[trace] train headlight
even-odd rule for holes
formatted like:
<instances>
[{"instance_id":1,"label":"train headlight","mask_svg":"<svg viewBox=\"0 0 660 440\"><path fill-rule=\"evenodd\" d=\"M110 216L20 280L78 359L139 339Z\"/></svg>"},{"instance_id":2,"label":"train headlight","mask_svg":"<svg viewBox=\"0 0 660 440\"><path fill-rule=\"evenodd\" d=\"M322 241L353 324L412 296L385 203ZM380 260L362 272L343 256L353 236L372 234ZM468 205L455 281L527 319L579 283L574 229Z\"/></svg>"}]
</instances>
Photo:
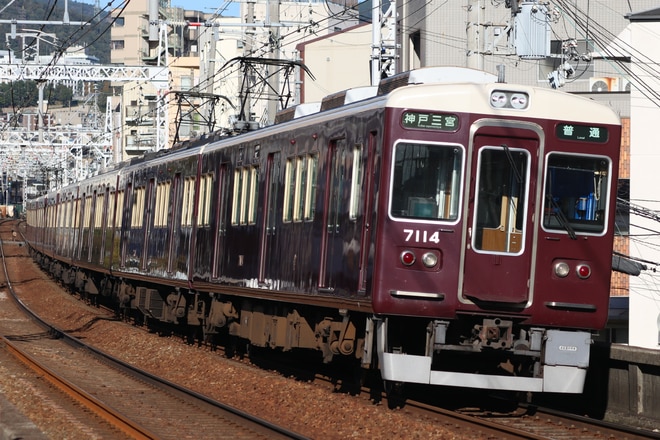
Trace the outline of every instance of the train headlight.
<instances>
[{"instance_id":1,"label":"train headlight","mask_svg":"<svg viewBox=\"0 0 660 440\"><path fill-rule=\"evenodd\" d=\"M507 97L505 93L504 92L494 91L491 95L491 105L496 108L502 108L506 106L507 102Z\"/></svg>"},{"instance_id":2,"label":"train headlight","mask_svg":"<svg viewBox=\"0 0 660 440\"><path fill-rule=\"evenodd\" d=\"M428 268L432 268L436 266L438 262L438 257L435 253L431 252L426 252L422 257L422 263Z\"/></svg>"},{"instance_id":3,"label":"train headlight","mask_svg":"<svg viewBox=\"0 0 660 440\"><path fill-rule=\"evenodd\" d=\"M581 264L577 266L576 271L577 276L582 279L586 279L590 277L591 273L591 269L589 265L585 264Z\"/></svg>"},{"instance_id":4,"label":"train headlight","mask_svg":"<svg viewBox=\"0 0 660 440\"><path fill-rule=\"evenodd\" d=\"M529 107L529 94L522 92L517 92L501 90L495 90L491 92L490 99L490 103L493 108L500 109L508 109L523 110Z\"/></svg>"},{"instance_id":5,"label":"train headlight","mask_svg":"<svg viewBox=\"0 0 660 440\"><path fill-rule=\"evenodd\" d=\"M400 258L402 263L406 266L410 266L415 262L416 258L413 252L408 250L401 252Z\"/></svg>"},{"instance_id":6,"label":"train headlight","mask_svg":"<svg viewBox=\"0 0 660 440\"><path fill-rule=\"evenodd\" d=\"M570 269L568 264L564 262L559 262L554 265L554 271L556 276L560 278L565 278L570 273Z\"/></svg>"},{"instance_id":7,"label":"train headlight","mask_svg":"<svg viewBox=\"0 0 660 440\"><path fill-rule=\"evenodd\" d=\"M511 106L516 109L523 109L527 106L528 100L526 95L521 93L515 93L511 95Z\"/></svg>"}]
</instances>

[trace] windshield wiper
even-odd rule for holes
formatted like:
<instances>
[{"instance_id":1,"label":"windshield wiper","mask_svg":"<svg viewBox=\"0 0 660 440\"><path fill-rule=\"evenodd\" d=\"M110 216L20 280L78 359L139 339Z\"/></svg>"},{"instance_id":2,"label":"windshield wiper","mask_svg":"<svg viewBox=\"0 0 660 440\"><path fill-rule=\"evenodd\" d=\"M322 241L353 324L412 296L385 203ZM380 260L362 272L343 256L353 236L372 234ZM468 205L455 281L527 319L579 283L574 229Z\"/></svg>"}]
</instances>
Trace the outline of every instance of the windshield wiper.
<instances>
[{"instance_id":1,"label":"windshield wiper","mask_svg":"<svg viewBox=\"0 0 660 440\"><path fill-rule=\"evenodd\" d=\"M559 206L552 195L551 193L547 196L549 196L553 210L559 223L564 229L568 234L569 237L573 240L578 240L574 230L571 226L569 222L564 213Z\"/></svg>"},{"instance_id":2,"label":"windshield wiper","mask_svg":"<svg viewBox=\"0 0 660 440\"><path fill-rule=\"evenodd\" d=\"M522 176L516 166L515 160L514 159L510 151L509 147L505 144L500 144L503 149L505 153L510 164L510 166L514 173L519 184L523 182Z\"/></svg>"}]
</instances>

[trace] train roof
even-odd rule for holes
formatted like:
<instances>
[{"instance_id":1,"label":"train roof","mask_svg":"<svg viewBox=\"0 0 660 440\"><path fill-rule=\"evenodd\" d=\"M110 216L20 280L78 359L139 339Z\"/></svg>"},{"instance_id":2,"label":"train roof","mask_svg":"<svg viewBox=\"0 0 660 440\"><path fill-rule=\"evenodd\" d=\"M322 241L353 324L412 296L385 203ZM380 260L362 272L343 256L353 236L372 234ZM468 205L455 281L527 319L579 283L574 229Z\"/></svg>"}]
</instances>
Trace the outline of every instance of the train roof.
<instances>
[{"instance_id":1,"label":"train roof","mask_svg":"<svg viewBox=\"0 0 660 440\"><path fill-rule=\"evenodd\" d=\"M388 97L387 106L399 108L432 108L439 112L496 114L500 116L525 117L540 119L557 120L557 107L563 110L561 120L590 123L597 121L602 124L620 125L620 118L613 109L589 98L552 89L515 84L499 83L485 83L479 84L467 82L458 83L422 84L392 91ZM523 109L509 108L495 108L491 106L490 95L496 91L502 91L526 94L529 105ZM534 105L540 100L544 105Z\"/></svg>"},{"instance_id":2,"label":"train roof","mask_svg":"<svg viewBox=\"0 0 660 440\"><path fill-rule=\"evenodd\" d=\"M620 118L611 108L588 98L542 87L515 85L499 82L497 76L483 71L469 68L447 66L422 68L401 73L382 80L377 87L361 87L335 93L324 98L319 108L318 103L302 104L281 111L276 119L276 123L285 122L372 99L387 96L385 106L391 107L424 108L434 107L441 111L473 113L493 113L489 99L471 99L472 96L477 96L497 90L518 91L528 94L530 105L525 110L513 109L496 109L502 115L520 116L521 111L527 111L530 117L545 119L556 118L556 107L565 108L564 120L592 122L595 118L607 124L620 125ZM545 106L533 107L533 101L542 99Z\"/></svg>"}]
</instances>

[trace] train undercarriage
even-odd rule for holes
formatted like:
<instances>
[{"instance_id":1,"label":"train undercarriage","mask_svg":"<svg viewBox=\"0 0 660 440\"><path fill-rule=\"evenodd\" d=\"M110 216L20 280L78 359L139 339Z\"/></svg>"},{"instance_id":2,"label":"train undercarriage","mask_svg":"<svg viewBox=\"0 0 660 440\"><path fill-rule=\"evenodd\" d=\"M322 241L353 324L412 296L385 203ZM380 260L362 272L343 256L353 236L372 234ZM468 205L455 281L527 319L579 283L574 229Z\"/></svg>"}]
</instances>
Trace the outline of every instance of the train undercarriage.
<instances>
[{"instance_id":1,"label":"train undercarriage","mask_svg":"<svg viewBox=\"0 0 660 440\"><path fill-rule=\"evenodd\" d=\"M213 292L203 292L98 273L70 265L36 252L33 259L48 273L70 291L79 295L91 304L103 304L115 309L120 316L137 324L148 326L158 331L185 334L190 339L215 344L219 336L224 335L244 340L253 346L288 351L294 349L310 349L320 352L323 362L330 363L336 356L360 358L363 352L364 335L359 332L364 330L364 326L357 327L355 319L344 309L337 310L259 300Z\"/></svg>"},{"instance_id":2,"label":"train undercarriage","mask_svg":"<svg viewBox=\"0 0 660 440\"><path fill-rule=\"evenodd\" d=\"M589 360L590 332L523 327L512 320L490 317L479 318L472 316L453 321L398 317L381 317L339 309L324 308L209 292L202 292L111 276L68 265L36 252L34 260L64 286L94 304L102 303L115 308L120 316L137 324L148 326L156 331L178 333L187 336L190 342L201 341L214 345L224 337L256 347L268 348L286 352L299 348L316 351L324 363L349 359L366 370L378 369L389 390L399 389L396 384L415 383L459 387L520 391L578 393L582 392Z\"/></svg>"}]
</instances>

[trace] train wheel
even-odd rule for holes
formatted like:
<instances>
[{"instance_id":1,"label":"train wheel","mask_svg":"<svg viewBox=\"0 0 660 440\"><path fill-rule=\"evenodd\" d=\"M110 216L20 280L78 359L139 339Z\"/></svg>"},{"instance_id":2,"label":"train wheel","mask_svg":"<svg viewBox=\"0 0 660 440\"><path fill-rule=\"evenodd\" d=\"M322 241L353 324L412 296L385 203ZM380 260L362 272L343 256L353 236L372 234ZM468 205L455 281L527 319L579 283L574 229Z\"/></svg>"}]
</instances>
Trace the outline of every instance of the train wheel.
<instances>
[{"instance_id":1,"label":"train wheel","mask_svg":"<svg viewBox=\"0 0 660 440\"><path fill-rule=\"evenodd\" d=\"M406 399L404 389L404 383L402 382L384 380L384 387L387 399L388 404L388 408L392 409L403 408L405 404Z\"/></svg>"}]
</instances>

